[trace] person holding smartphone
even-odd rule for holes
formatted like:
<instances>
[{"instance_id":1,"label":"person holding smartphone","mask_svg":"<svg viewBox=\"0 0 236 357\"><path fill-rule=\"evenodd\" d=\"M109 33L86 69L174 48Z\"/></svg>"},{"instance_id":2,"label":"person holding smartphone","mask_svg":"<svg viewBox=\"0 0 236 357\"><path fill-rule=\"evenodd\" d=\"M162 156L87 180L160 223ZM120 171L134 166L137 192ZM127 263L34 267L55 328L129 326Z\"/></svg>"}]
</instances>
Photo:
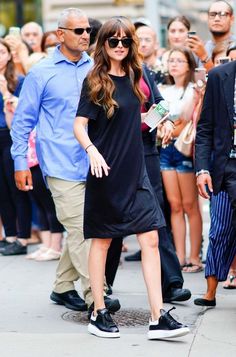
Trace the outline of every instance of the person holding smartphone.
<instances>
[{"instance_id":1,"label":"person holding smartphone","mask_svg":"<svg viewBox=\"0 0 236 357\"><path fill-rule=\"evenodd\" d=\"M226 47L230 42L235 41L235 36L233 36L231 32L231 28L234 22L233 7L226 1L222 0L218 0L211 3L208 12L208 26L210 33L211 31L212 38L205 43L202 40L199 36L195 35L189 36L186 40L186 46L188 46L198 58L198 67L203 66L208 72L214 66L211 58L213 49L217 44L224 43Z\"/></svg>"}]
</instances>

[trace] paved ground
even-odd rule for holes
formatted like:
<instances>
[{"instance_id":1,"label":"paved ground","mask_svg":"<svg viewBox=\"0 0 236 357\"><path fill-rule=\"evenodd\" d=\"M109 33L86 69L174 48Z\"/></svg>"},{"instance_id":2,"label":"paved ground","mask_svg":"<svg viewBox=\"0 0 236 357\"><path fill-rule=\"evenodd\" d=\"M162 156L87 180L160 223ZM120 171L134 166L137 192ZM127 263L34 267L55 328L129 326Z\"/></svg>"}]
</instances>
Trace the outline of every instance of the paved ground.
<instances>
[{"instance_id":1,"label":"paved ground","mask_svg":"<svg viewBox=\"0 0 236 357\"><path fill-rule=\"evenodd\" d=\"M121 356L150 357L154 356L177 357L197 356L210 357L236 356L236 291L227 291L220 287L217 298L217 307L213 309L206 309L194 306L193 298L202 294L205 289L204 273L190 274L185 274L185 286L191 289L193 297L188 303L176 305L174 315L191 327L191 334L174 341L148 341L146 337L147 327L121 328L121 338L116 340L101 339L88 335L86 326L72 321L65 321L65 317L71 316L71 311L50 302L49 297L57 262L41 262L27 261L24 256L14 257L6 257L0 256L0 282L1 286L0 299L0 357L63 357L69 356L73 357L108 356L116 357ZM122 263L120 267L115 285L114 294L119 297L123 308L148 309L147 297L139 263L125 263L122 256ZM135 252L137 246L136 239L128 238L129 253ZM172 305L165 304L167 309Z\"/></svg>"}]
</instances>

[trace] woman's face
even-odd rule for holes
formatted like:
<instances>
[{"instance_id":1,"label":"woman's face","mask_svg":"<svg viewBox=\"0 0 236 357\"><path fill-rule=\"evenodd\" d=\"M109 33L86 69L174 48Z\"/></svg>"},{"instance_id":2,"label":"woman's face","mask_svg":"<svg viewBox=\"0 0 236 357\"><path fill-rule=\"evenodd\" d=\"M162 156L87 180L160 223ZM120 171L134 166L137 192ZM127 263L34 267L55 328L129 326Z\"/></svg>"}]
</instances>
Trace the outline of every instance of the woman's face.
<instances>
[{"instance_id":1,"label":"woman's face","mask_svg":"<svg viewBox=\"0 0 236 357\"><path fill-rule=\"evenodd\" d=\"M122 30L121 29L119 36L116 32L113 36L106 40L105 45L105 49L109 57L111 62L121 62L127 57L129 50L129 48L132 42L132 39L128 38L124 31ZM121 39L125 41L122 43ZM119 39L119 41L116 40Z\"/></svg>"},{"instance_id":2,"label":"woman's face","mask_svg":"<svg viewBox=\"0 0 236 357\"><path fill-rule=\"evenodd\" d=\"M171 48L176 47L184 46L187 36L188 30L182 22L178 21L173 21L175 22L172 22L168 30L168 36L169 44Z\"/></svg>"},{"instance_id":3,"label":"woman's face","mask_svg":"<svg viewBox=\"0 0 236 357\"><path fill-rule=\"evenodd\" d=\"M189 65L187 59L183 53L178 51L175 51L171 53L168 60L168 69L169 73L174 79L178 77L183 77L183 79L189 70Z\"/></svg>"},{"instance_id":4,"label":"woman's face","mask_svg":"<svg viewBox=\"0 0 236 357\"><path fill-rule=\"evenodd\" d=\"M0 42L0 72L4 73L5 70L8 62L11 59L11 55L8 51L7 47L6 47L2 44Z\"/></svg>"}]
</instances>

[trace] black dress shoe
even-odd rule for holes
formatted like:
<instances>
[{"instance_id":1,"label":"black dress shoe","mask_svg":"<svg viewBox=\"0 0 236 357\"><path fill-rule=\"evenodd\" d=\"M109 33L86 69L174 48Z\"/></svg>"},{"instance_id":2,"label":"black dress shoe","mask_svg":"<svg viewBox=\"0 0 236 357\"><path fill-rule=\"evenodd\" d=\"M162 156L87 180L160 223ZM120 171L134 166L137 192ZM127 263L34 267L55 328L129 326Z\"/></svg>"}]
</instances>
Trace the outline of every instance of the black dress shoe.
<instances>
[{"instance_id":1,"label":"black dress shoe","mask_svg":"<svg viewBox=\"0 0 236 357\"><path fill-rule=\"evenodd\" d=\"M174 302L180 302L188 300L191 298L191 293L189 289L175 288L171 288L165 295L163 298L163 302L165 303Z\"/></svg>"},{"instance_id":2,"label":"black dress shoe","mask_svg":"<svg viewBox=\"0 0 236 357\"><path fill-rule=\"evenodd\" d=\"M141 250L140 250L135 253L131 255L129 255L124 258L126 262L127 261L130 261L128 262L133 261L141 261Z\"/></svg>"},{"instance_id":3,"label":"black dress shoe","mask_svg":"<svg viewBox=\"0 0 236 357\"><path fill-rule=\"evenodd\" d=\"M109 313L113 313L113 314L118 311L121 307L120 303L118 299L112 299L107 296L104 296L104 300L106 308L109 312ZM90 319L91 315L94 310L94 303L93 303L89 306L88 311L88 319Z\"/></svg>"},{"instance_id":4,"label":"black dress shoe","mask_svg":"<svg viewBox=\"0 0 236 357\"><path fill-rule=\"evenodd\" d=\"M27 247L23 245L22 245L20 241L16 240L15 242L11 243L4 248L6 249L1 250L0 253L5 256L17 255L26 254L27 254Z\"/></svg>"},{"instance_id":5,"label":"black dress shoe","mask_svg":"<svg viewBox=\"0 0 236 357\"><path fill-rule=\"evenodd\" d=\"M209 300L202 298L198 298L194 300L194 304L200 306L211 307L215 307L216 305L216 299L210 300Z\"/></svg>"},{"instance_id":6,"label":"black dress shoe","mask_svg":"<svg viewBox=\"0 0 236 357\"><path fill-rule=\"evenodd\" d=\"M62 293L57 293L53 291L50 296L50 299L60 305L64 305L65 306L69 309L77 311L86 311L87 309L87 305L83 299L79 296L76 290L72 290Z\"/></svg>"}]
</instances>

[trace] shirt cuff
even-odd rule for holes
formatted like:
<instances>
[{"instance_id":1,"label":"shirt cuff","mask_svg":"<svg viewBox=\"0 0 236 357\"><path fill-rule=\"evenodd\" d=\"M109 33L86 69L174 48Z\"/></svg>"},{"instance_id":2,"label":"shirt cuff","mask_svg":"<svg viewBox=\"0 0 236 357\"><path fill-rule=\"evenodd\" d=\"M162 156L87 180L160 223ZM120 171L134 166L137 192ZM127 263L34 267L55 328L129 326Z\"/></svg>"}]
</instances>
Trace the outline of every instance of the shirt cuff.
<instances>
[{"instance_id":1,"label":"shirt cuff","mask_svg":"<svg viewBox=\"0 0 236 357\"><path fill-rule=\"evenodd\" d=\"M14 160L14 167L15 171L24 171L29 170L28 163L27 164L27 159L23 157L16 157Z\"/></svg>"}]
</instances>

